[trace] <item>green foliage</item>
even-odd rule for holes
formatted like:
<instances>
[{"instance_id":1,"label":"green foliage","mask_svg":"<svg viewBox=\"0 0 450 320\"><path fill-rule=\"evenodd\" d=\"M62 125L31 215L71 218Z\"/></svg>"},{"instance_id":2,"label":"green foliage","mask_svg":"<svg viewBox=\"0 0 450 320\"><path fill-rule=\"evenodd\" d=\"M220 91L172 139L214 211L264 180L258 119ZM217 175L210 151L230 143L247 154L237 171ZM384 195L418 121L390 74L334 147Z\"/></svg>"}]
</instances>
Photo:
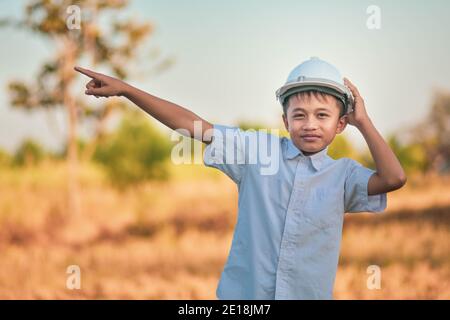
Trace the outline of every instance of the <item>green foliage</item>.
<instances>
[{"instance_id":1,"label":"green foliage","mask_svg":"<svg viewBox=\"0 0 450 320\"><path fill-rule=\"evenodd\" d=\"M364 152L360 153L358 159L354 159L356 160L362 164L364 166L371 169L376 170L376 166L369 149L367 146Z\"/></svg>"},{"instance_id":2,"label":"green foliage","mask_svg":"<svg viewBox=\"0 0 450 320\"><path fill-rule=\"evenodd\" d=\"M391 149L397 157L406 173L407 174L422 172L422 173L426 171L429 167L428 158L423 144L415 142L408 144L401 144L396 135L392 134L387 137L386 140ZM361 164L367 167L375 170L376 166L370 153L368 147L365 152L361 155Z\"/></svg>"},{"instance_id":3,"label":"green foliage","mask_svg":"<svg viewBox=\"0 0 450 320\"><path fill-rule=\"evenodd\" d=\"M427 167L427 157L426 152L422 145L418 143L414 143L407 145L401 145L395 135L390 135L387 140L389 145L399 160L402 166L406 173L419 172L417 171L424 172Z\"/></svg>"},{"instance_id":4,"label":"green foliage","mask_svg":"<svg viewBox=\"0 0 450 320\"><path fill-rule=\"evenodd\" d=\"M404 153L411 153L406 161L406 165L425 171L433 171L444 174L448 174L450 166L450 92L442 90L435 90L434 95L429 113L420 123L414 125L408 130L411 137L411 142L407 150L404 150Z\"/></svg>"},{"instance_id":5,"label":"green foliage","mask_svg":"<svg viewBox=\"0 0 450 320\"><path fill-rule=\"evenodd\" d=\"M19 147L14 156L13 164L19 166L25 166L36 165L42 161L46 155L45 151L42 146L38 143L31 139L25 139Z\"/></svg>"},{"instance_id":6,"label":"green foliage","mask_svg":"<svg viewBox=\"0 0 450 320\"><path fill-rule=\"evenodd\" d=\"M167 137L163 135L150 125L147 117L142 112L134 111L125 114L118 128L99 145L95 151L93 156L94 160L102 164L106 170L112 184L120 189L152 179L166 179L168 176L168 172L165 166L165 161L170 155L172 145Z\"/></svg>"},{"instance_id":7,"label":"green foliage","mask_svg":"<svg viewBox=\"0 0 450 320\"><path fill-rule=\"evenodd\" d=\"M265 129L268 133L272 133L271 129L277 129L279 130L278 135L281 137L289 137L289 133L287 131L284 127L280 128L270 128L270 126L264 125L265 124L249 121L244 121L246 120L242 121L239 121L237 125L239 128L245 131L250 130L254 130L256 131Z\"/></svg>"},{"instance_id":8,"label":"green foliage","mask_svg":"<svg viewBox=\"0 0 450 320\"><path fill-rule=\"evenodd\" d=\"M348 140L343 134L338 134L340 135L336 135L332 143L330 144L328 152L329 156L335 159L343 158L344 157L353 158L356 156L356 152L353 148L351 144Z\"/></svg>"},{"instance_id":9,"label":"green foliage","mask_svg":"<svg viewBox=\"0 0 450 320\"><path fill-rule=\"evenodd\" d=\"M0 149L0 167L5 167L9 166L12 162L12 159L10 154L4 150L2 149Z\"/></svg>"},{"instance_id":10,"label":"green foliage","mask_svg":"<svg viewBox=\"0 0 450 320\"><path fill-rule=\"evenodd\" d=\"M113 109L119 111L124 104L110 101L96 105L93 109L92 98L86 99L83 94L84 86L77 86L77 94L73 94L72 87L77 79L87 80L72 69L81 61L90 61L94 67L103 67L111 71L112 75L124 79L130 76L129 72L135 65L142 66L144 61L147 70L139 69L141 74L152 72L162 72L173 64L173 58L162 56L155 46L153 50L153 54L149 60L142 50L153 30L152 24L147 21L140 22L133 16L124 17L120 14L128 5L129 1L115 0L100 0L96 1L84 0L30 0L26 2L20 18L3 18L0 13L0 27L10 27L28 31L45 39L52 53L39 67L37 74L30 76L30 81L14 80L9 82L8 89L10 103L13 107L27 110L66 107L70 116L75 109L79 117L68 122L77 130L76 121L82 122L93 121L97 133L100 137L103 124L112 113ZM81 10L80 29L69 29L67 23L77 16L74 11L71 15L67 10L70 5L77 5ZM64 149L61 154L51 154L53 158L63 157L66 153ZM109 19L110 24L99 23L105 19ZM69 139L75 139L76 133ZM88 156L92 149L88 148Z\"/></svg>"},{"instance_id":11,"label":"green foliage","mask_svg":"<svg viewBox=\"0 0 450 320\"><path fill-rule=\"evenodd\" d=\"M68 151L68 147L67 143L65 143L63 148L62 151L51 153L52 158L53 158L56 160L63 160L67 159ZM76 141L77 149L77 154L82 154L86 148L88 143L85 139L79 138L78 137Z\"/></svg>"},{"instance_id":12,"label":"green foliage","mask_svg":"<svg viewBox=\"0 0 450 320\"><path fill-rule=\"evenodd\" d=\"M257 130L255 131L262 129L268 129L268 127L262 124L253 122L245 121L239 121L237 125L239 128L245 131L250 129Z\"/></svg>"}]
</instances>

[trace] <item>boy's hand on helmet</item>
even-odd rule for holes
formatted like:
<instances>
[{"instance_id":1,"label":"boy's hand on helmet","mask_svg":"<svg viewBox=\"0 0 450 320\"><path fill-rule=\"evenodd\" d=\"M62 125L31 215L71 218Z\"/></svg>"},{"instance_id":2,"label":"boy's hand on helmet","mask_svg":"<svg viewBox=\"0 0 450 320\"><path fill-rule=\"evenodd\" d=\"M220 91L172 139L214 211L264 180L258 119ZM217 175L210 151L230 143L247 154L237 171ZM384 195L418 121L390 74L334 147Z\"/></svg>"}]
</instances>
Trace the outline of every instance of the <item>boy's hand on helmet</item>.
<instances>
[{"instance_id":1,"label":"boy's hand on helmet","mask_svg":"<svg viewBox=\"0 0 450 320\"><path fill-rule=\"evenodd\" d=\"M366 110L364 101L355 85L354 85L346 78L344 78L344 83L350 90L354 98L353 112L347 114L347 119L349 124L357 127L358 126L369 119L369 117Z\"/></svg>"},{"instance_id":2,"label":"boy's hand on helmet","mask_svg":"<svg viewBox=\"0 0 450 320\"><path fill-rule=\"evenodd\" d=\"M93 95L97 97L102 97L119 96L123 95L126 84L122 81L118 79L99 73L86 69L79 67L74 67L74 71L75 70L91 78L91 80L86 84L86 88L85 95Z\"/></svg>"}]
</instances>

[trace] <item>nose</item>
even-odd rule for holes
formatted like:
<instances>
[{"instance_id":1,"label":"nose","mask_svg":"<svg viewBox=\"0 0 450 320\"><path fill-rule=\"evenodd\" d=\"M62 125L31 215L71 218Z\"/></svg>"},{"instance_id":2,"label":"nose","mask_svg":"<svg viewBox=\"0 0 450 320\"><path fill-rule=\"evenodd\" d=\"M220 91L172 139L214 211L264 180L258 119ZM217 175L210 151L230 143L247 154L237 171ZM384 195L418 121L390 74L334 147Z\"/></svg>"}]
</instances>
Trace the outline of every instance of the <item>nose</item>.
<instances>
[{"instance_id":1,"label":"nose","mask_svg":"<svg viewBox=\"0 0 450 320\"><path fill-rule=\"evenodd\" d=\"M310 118L310 119L307 120L306 123L304 123L303 129L306 130L313 130L317 129L317 124L315 120Z\"/></svg>"}]
</instances>

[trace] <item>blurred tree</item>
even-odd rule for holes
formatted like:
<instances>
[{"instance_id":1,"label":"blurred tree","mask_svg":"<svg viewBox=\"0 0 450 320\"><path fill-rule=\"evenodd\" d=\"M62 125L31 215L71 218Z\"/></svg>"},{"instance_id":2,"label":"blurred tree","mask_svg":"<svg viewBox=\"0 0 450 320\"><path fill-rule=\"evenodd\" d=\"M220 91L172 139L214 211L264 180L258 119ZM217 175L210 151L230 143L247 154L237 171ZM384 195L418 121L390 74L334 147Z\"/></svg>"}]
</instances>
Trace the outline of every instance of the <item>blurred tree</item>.
<instances>
[{"instance_id":1,"label":"blurred tree","mask_svg":"<svg viewBox=\"0 0 450 320\"><path fill-rule=\"evenodd\" d=\"M23 166L30 166L35 165L41 162L45 156L45 152L42 146L38 143L31 139L25 139L19 147L14 156L13 163L14 165Z\"/></svg>"},{"instance_id":2,"label":"blurred tree","mask_svg":"<svg viewBox=\"0 0 450 320\"><path fill-rule=\"evenodd\" d=\"M424 166L426 171L433 171L441 173L446 173L450 172L450 93L446 91L436 90L433 96L433 101L431 107L430 112L424 121L414 126L409 130L412 137L411 139L413 144L421 146L425 157Z\"/></svg>"},{"instance_id":3,"label":"blurred tree","mask_svg":"<svg viewBox=\"0 0 450 320\"><path fill-rule=\"evenodd\" d=\"M418 172L424 172L427 164L426 153L424 149L420 144L414 143L402 145L396 135L392 134L387 139L389 145L399 160L403 168L407 174Z\"/></svg>"},{"instance_id":4,"label":"blurred tree","mask_svg":"<svg viewBox=\"0 0 450 320\"><path fill-rule=\"evenodd\" d=\"M427 158L425 150L421 144L415 142L405 143L407 142L401 143L398 134L393 133L388 135L386 139L387 143L398 159L406 173L409 174L419 172L425 172L427 167ZM366 147L364 151L359 155L360 162L365 166L374 170L376 170L376 166L372 156L368 147Z\"/></svg>"},{"instance_id":5,"label":"blurred tree","mask_svg":"<svg viewBox=\"0 0 450 320\"><path fill-rule=\"evenodd\" d=\"M136 185L150 179L163 179L167 178L168 174L165 167L165 160L170 156L172 144L168 138L153 128L148 118L144 113L138 110L133 110L126 113L117 129L98 145L93 158L105 167L113 185L121 189L132 185Z\"/></svg>"},{"instance_id":6,"label":"blurred tree","mask_svg":"<svg viewBox=\"0 0 450 320\"><path fill-rule=\"evenodd\" d=\"M91 141L89 141L83 138L78 137L76 140L77 152L77 153L82 155L87 153L86 152L86 148L91 145ZM65 159L67 158L68 150L68 146L69 145L65 144L62 149L63 150L54 153L54 158L57 159Z\"/></svg>"},{"instance_id":7,"label":"blurred tree","mask_svg":"<svg viewBox=\"0 0 450 320\"><path fill-rule=\"evenodd\" d=\"M267 130L267 133L271 133L271 129L278 130L279 130L278 135L281 137L289 137L289 134L282 123L280 124L281 126L280 128L274 127L276 128L271 128L271 127L262 123L255 122L251 121L241 120L242 121L238 121L237 126L244 131L252 129L253 130L259 130L263 129Z\"/></svg>"},{"instance_id":8,"label":"blurred tree","mask_svg":"<svg viewBox=\"0 0 450 320\"><path fill-rule=\"evenodd\" d=\"M255 130L265 129L269 130L270 129L266 126L260 123L253 122L247 121L241 120L243 121L239 121L237 125L240 129L244 130L244 131L252 129Z\"/></svg>"},{"instance_id":9,"label":"blurred tree","mask_svg":"<svg viewBox=\"0 0 450 320\"><path fill-rule=\"evenodd\" d=\"M433 154L432 165L434 169L440 172L450 172L450 93L443 91L435 91L433 104L429 116L431 125L434 129L433 137L436 143L436 147Z\"/></svg>"},{"instance_id":10,"label":"blurred tree","mask_svg":"<svg viewBox=\"0 0 450 320\"><path fill-rule=\"evenodd\" d=\"M137 22L134 18L124 19L114 16L109 30L100 23L100 16L111 15L113 10L124 9L129 1L121 0L31 0L25 8L23 20L1 19L0 26L12 26L27 30L42 36L50 43L54 45L54 56L42 65L36 79L30 83L19 81L14 81L9 84L12 105L23 109L66 107L68 116L67 159L69 163L68 182L68 207L70 215L79 212L79 190L77 178L78 157L76 144L78 123L85 118L93 118L98 125L96 132L100 136L106 118L111 114L112 109L120 109L123 105L109 101L94 107L85 103L83 98L84 88L77 88L77 94L73 94L71 90L76 74L73 69L79 59L90 58L93 65L102 65L112 70L113 74L122 79L126 78L131 67L129 62L138 58L137 50L153 29L150 24ZM163 59L156 62L153 70L160 72L171 64L171 59ZM150 61L155 61L158 55L158 51L153 49L151 59L145 59L148 66ZM86 151L92 153L93 147L87 147Z\"/></svg>"},{"instance_id":11,"label":"blurred tree","mask_svg":"<svg viewBox=\"0 0 450 320\"><path fill-rule=\"evenodd\" d=\"M331 144L330 144L328 153L332 158L337 159L344 157L353 158L357 157L357 153L354 149L351 144L348 140L346 136L342 133L335 136L335 138Z\"/></svg>"},{"instance_id":12,"label":"blurred tree","mask_svg":"<svg viewBox=\"0 0 450 320\"><path fill-rule=\"evenodd\" d=\"M376 170L376 166L372 156L368 147L367 145L364 150L359 154L358 161L364 166L371 169Z\"/></svg>"}]
</instances>

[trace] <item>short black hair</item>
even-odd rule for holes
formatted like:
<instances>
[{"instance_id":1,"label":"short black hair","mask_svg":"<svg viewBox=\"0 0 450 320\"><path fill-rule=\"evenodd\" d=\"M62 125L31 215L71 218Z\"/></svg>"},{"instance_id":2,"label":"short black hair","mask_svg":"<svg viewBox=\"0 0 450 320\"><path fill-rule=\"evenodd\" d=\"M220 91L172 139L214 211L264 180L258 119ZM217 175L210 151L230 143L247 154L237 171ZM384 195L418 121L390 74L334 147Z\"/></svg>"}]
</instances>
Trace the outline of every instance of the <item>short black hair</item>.
<instances>
[{"instance_id":1,"label":"short black hair","mask_svg":"<svg viewBox=\"0 0 450 320\"><path fill-rule=\"evenodd\" d=\"M322 101L326 99L326 96L330 96L334 98L338 103L338 104L340 111L339 118L340 118L345 115L345 106L343 102L339 99L333 95L316 90L305 90L307 91L298 92L293 94L286 97L282 105L284 115L287 115L287 111L289 106L289 102L290 100L293 96L297 96L297 100L299 98L303 98L307 97L309 99L313 96L317 99Z\"/></svg>"}]
</instances>

